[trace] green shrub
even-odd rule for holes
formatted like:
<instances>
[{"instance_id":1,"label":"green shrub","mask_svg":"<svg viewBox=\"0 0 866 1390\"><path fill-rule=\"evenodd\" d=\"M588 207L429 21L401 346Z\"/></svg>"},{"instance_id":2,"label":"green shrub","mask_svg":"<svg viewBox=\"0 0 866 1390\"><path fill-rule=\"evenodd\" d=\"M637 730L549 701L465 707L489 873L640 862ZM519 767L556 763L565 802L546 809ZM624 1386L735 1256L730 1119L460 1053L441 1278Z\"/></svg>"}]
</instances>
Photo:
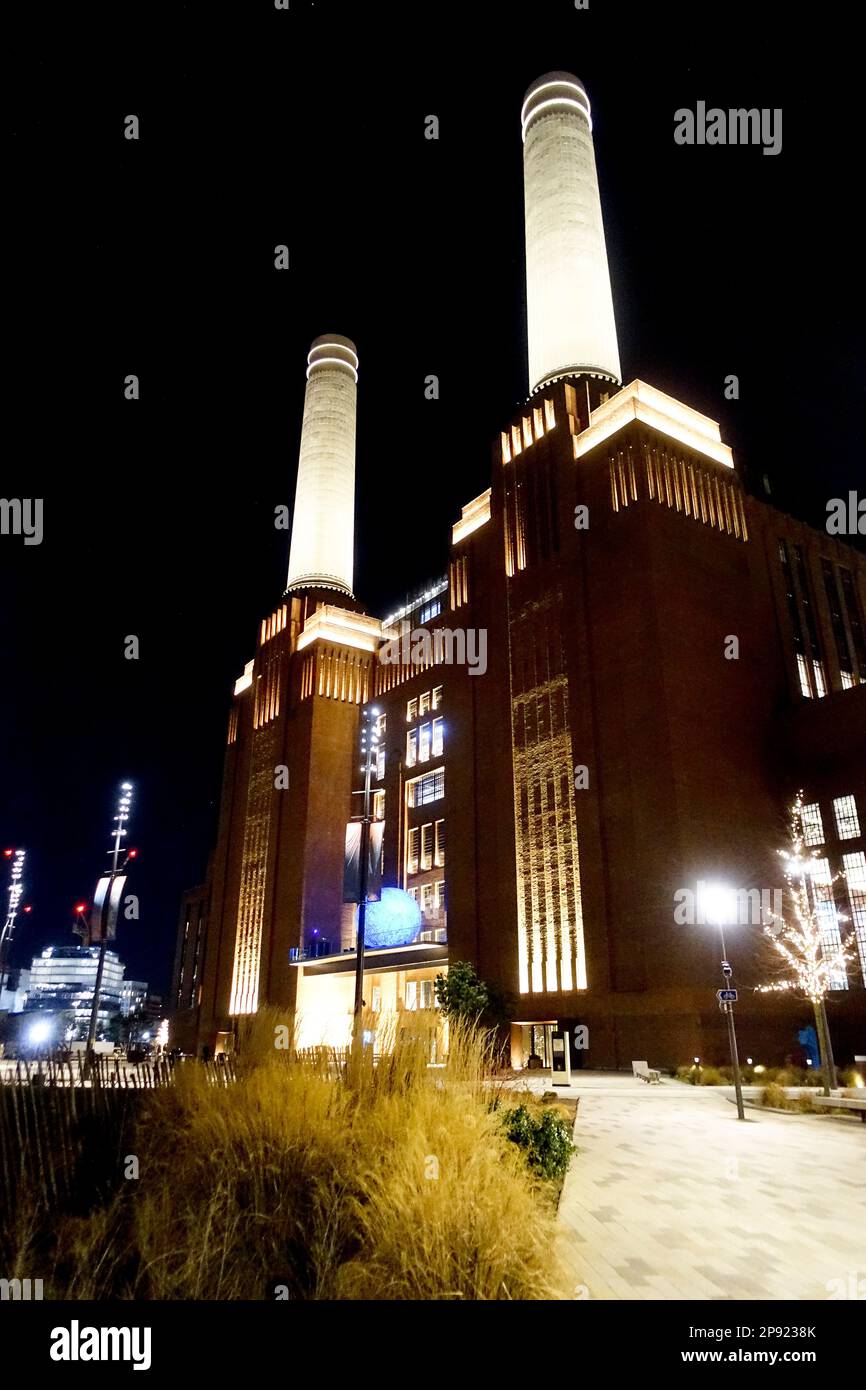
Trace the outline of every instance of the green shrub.
<instances>
[{"instance_id":1,"label":"green shrub","mask_svg":"<svg viewBox=\"0 0 866 1390\"><path fill-rule=\"evenodd\" d=\"M712 1066L704 1066L701 1071L699 1084L703 1086L713 1086L725 1084L725 1078L722 1072L719 1068Z\"/></svg>"},{"instance_id":2,"label":"green shrub","mask_svg":"<svg viewBox=\"0 0 866 1390\"><path fill-rule=\"evenodd\" d=\"M555 1179L563 1177L576 1150L571 1141L569 1125L562 1116L551 1110L546 1110L537 1117L533 1116L524 1104L504 1112L503 1127L508 1138L522 1150L529 1166L546 1179Z\"/></svg>"},{"instance_id":3,"label":"green shrub","mask_svg":"<svg viewBox=\"0 0 866 1390\"><path fill-rule=\"evenodd\" d=\"M807 1093L797 1097L795 1101L793 1102L800 1113L815 1113L815 1108L813 1098L811 1094Z\"/></svg>"}]
</instances>

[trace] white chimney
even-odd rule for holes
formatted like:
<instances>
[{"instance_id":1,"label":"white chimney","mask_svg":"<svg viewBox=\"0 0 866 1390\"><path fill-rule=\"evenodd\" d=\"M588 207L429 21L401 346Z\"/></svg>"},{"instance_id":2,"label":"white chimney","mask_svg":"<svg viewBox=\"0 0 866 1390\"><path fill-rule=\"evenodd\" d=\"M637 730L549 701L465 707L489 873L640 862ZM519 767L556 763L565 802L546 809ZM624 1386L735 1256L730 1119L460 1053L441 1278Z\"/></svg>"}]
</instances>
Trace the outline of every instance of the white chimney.
<instances>
[{"instance_id":1,"label":"white chimney","mask_svg":"<svg viewBox=\"0 0 866 1390\"><path fill-rule=\"evenodd\" d=\"M542 76L528 88L522 109L529 369L531 393L558 376L598 372L620 384L621 373L594 153L589 99L581 82L570 73L554 72Z\"/></svg>"},{"instance_id":2,"label":"white chimney","mask_svg":"<svg viewBox=\"0 0 866 1390\"><path fill-rule=\"evenodd\" d=\"M359 359L353 343L345 337L328 333L314 340L308 355L307 378L287 584L287 590L315 587L331 588L351 596L353 589L356 401Z\"/></svg>"}]
</instances>

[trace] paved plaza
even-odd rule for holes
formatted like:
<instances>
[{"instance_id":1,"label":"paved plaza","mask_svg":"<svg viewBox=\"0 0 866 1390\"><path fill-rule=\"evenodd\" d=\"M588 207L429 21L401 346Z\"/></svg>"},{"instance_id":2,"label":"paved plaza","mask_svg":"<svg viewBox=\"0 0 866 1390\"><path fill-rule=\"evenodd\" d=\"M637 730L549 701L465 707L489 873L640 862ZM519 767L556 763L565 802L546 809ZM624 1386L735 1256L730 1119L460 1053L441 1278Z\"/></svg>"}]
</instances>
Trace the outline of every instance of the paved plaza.
<instances>
[{"instance_id":1,"label":"paved plaza","mask_svg":"<svg viewBox=\"0 0 866 1390\"><path fill-rule=\"evenodd\" d=\"M653 1087L624 1076L583 1072L564 1094L581 1097L573 1136L579 1148L566 1179L560 1207L560 1251L574 1279L575 1296L602 1299L814 1299L866 1297L866 1126L855 1119L777 1114L746 1108L747 1122L738 1122L730 1088L693 1088L668 1079ZM550 1087L538 1080L532 1089Z\"/></svg>"}]
</instances>

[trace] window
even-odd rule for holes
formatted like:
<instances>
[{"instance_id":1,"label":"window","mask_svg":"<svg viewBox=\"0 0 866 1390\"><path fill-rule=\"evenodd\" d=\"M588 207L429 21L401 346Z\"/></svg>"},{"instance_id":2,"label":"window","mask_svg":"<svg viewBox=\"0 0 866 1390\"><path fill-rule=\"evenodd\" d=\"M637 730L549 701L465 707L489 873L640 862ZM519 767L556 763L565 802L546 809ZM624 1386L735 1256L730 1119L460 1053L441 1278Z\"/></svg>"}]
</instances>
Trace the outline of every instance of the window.
<instances>
[{"instance_id":1,"label":"window","mask_svg":"<svg viewBox=\"0 0 866 1390\"><path fill-rule=\"evenodd\" d=\"M858 664L861 678L866 680L866 645L858 600L852 571L846 567L840 566L839 570L849 627Z\"/></svg>"},{"instance_id":2,"label":"window","mask_svg":"<svg viewBox=\"0 0 866 1390\"><path fill-rule=\"evenodd\" d=\"M418 872L419 864L420 832L420 827L415 827L410 829L408 839L407 871L410 875Z\"/></svg>"},{"instance_id":3,"label":"window","mask_svg":"<svg viewBox=\"0 0 866 1390\"><path fill-rule=\"evenodd\" d=\"M421 869L426 870L432 868L433 844L433 823L427 823L421 827Z\"/></svg>"},{"instance_id":4,"label":"window","mask_svg":"<svg viewBox=\"0 0 866 1390\"><path fill-rule=\"evenodd\" d=\"M806 558L800 545L794 545L794 553L800 596L801 607L805 620L805 625L811 657L811 661L815 692L819 699L826 695L826 684L823 657L819 639L811 593L811 583Z\"/></svg>"},{"instance_id":5,"label":"window","mask_svg":"<svg viewBox=\"0 0 866 1390\"><path fill-rule=\"evenodd\" d=\"M828 558L822 558L821 563L825 590L840 671L842 689L850 688L857 683L850 651L843 617L839 590L833 564Z\"/></svg>"},{"instance_id":6,"label":"window","mask_svg":"<svg viewBox=\"0 0 866 1390\"><path fill-rule=\"evenodd\" d=\"M437 880L434 885L435 894L434 895L434 901L436 910L444 910L445 906L445 880Z\"/></svg>"},{"instance_id":7,"label":"window","mask_svg":"<svg viewBox=\"0 0 866 1390\"><path fill-rule=\"evenodd\" d=\"M424 915L431 914L435 909L435 885L432 883L427 883L421 886L421 908Z\"/></svg>"},{"instance_id":8,"label":"window","mask_svg":"<svg viewBox=\"0 0 866 1390\"><path fill-rule=\"evenodd\" d=\"M418 712L418 702L416 697L408 701L407 705L406 722L412 722L417 718Z\"/></svg>"},{"instance_id":9,"label":"window","mask_svg":"<svg viewBox=\"0 0 866 1390\"><path fill-rule=\"evenodd\" d=\"M384 714L380 714L375 721L374 728L380 739L381 739L385 736L387 724L387 716Z\"/></svg>"},{"instance_id":10,"label":"window","mask_svg":"<svg viewBox=\"0 0 866 1390\"><path fill-rule=\"evenodd\" d=\"M415 1010L418 1006L418 981L410 980L405 983L404 1001L406 1010Z\"/></svg>"},{"instance_id":11,"label":"window","mask_svg":"<svg viewBox=\"0 0 866 1390\"><path fill-rule=\"evenodd\" d=\"M866 853L860 852L843 855L843 867L845 874L852 922L856 939L862 977L866 985Z\"/></svg>"},{"instance_id":12,"label":"window","mask_svg":"<svg viewBox=\"0 0 866 1390\"><path fill-rule=\"evenodd\" d=\"M798 673L801 695L805 698L811 698L813 693L810 679L803 631L794 586L792 571L789 559L787 545L784 539L779 539L779 555Z\"/></svg>"},{"instance_id":13,"label":"window","mask_svg":"<svg viewBox=\"0 0 866 1390\"><path fill-rule=\"evenodd\" d=\"M834 799L833 806L838 838L843 839L857 838L860 834L859 818L854 796L844 796Z\"/></svg>"},{"instance_id":14,"label":"window","mask_svg":"<svg viewBox=\"0 0 866 1390\"><path fill-rule=\"evenodd\" d=\"M417 758L417 747L418 743L417 730L412 730L407 733L406 754L406 767L412 767L416 764Z\"/></svg>"},{"instance_id":15,"label":"window","mask_svg":"<svg viewBox=\"0 0 866 1390\"><path fill-rule=\"evenodd\" d=\"M424 805L444 797L444 769L440 768L412 781L408 785L409 806L414 807Z\"/></svg>"},{"instance_id":16,"label":"window","mask_svg":"<svg viewBox=\"0 0 866 1390\"><path fill-rule=\"evenodd\" d=\"M436 867L440 867L444 865L445 861L445 823L444 819L440 819L435 822L435 847L434 860Z\"/></svg>"},{"instance_id":17,"label":"window","mask_svg":"<svg viewBox=\"0 0 866 1390\"><path fill-rule=\"evenodd\" d=\"M431 739L431 726L428 722L420 726L419 734L418 759L421 762L429 761L430 757Z\"/></svg>"},{"instance_id":18,"label":"window","mask_svg":"<svg viewBox=\"0 0 866 1390\"><path fill-rule=\"evenodd\" d=\"M431 705L431 692L428 691L419 696L418 705L418 712L419 716L423 716L429 712Z\"/></svg>"},{"instance_id":19,"label":"window","mask_svg":"<svg viewBox=\"0 0 866 1390\"><path fill-rule=\"evenodd\" d=\"M373 792L373 815L375 820L384 820L385 816L385 790L377 790Z\"/></svg>"},{"instance_id":20,"label":"window","mask_svg":"<svg viewBox=\"0 0 866 1390\"><path fill-rule=\"evenodd\" d=\"M419 981L419 1006L423 1009L431 1009L435 1006L434 991L434 981L429 979Z\"/></svg>"},{"instance_id":21,"label":"window","mask_svg":"<svg viewBox=\"0 0 866 1390\"><path fill-rule=\"evenodd\" d=\"M838 914L833 893L832 877L827 858L816 858L810 863L809 872L811 877L815 914L821 928L822 946L827 955L832 958L841 951L841 936L839 928ZM830 970L829 981L831 989L847 989L848 985L844 967L839 967Z\"/></svg>"},{"instance_id":22,"label":"window","mask_svg":"<svg viewBox=\"0 0 866 1390\"><path fill-rule=\"evenodd\" d=\"M385 773L385 749L379 746L376 750L376 774L377 780L383 780Z\"/></svg>"},{"instance_id":23,"label":"window","mask_svg":"<svg viewBox=\"0 0 866 1390\"><path fill-rule=\"evenodd\" d=\"M373 1012L379 1012L381 1009L381 986L373 986L371 1000L371 1008Z\"/></svg>"},{"instance_id":24,"label":"window","mask_svg":"<svg viewBox=\"0 0 866 1390\"><path fill-rule=\"evenodd\" d=\"M443 688L441 685L434 688L432 692L432 704L431 706L434 711L440 708L442 704Z\"/></svg>"},{"instance_id":25,"label":"window","mask_svg":"<svg viewBox=\"0 0 866 1390\"><path fill-rule=\"evenodd\" d=\"M439 717L433 720L432 729L432 754L433 758L442 756L443 752L443 718Z\"/></svg>"},{"instance_id":26,"label":"window","mask_svg":"<svg viewBox=\"0 0 866 1390\"><path fill-rule=\"evenodd\" d=\"M418 621L421 624L427 623L433 618L441 613L441 600L437 599L425 605L421 610Z\"/></svg>"},{"instance_id":27,"label":"window","mask_svg":"<svg viewBox=\"0 0 866 1390\"><path fill-rule=\"evenodd\" d=\"M413 901L417 902L418 896L418 887L411 887L406 890Z\"/></svg>"},{"instance_id":28,"label":"window","mask_svg":"<svg viewBox=\"0 0 866 1390\"><path fill-rule=\"evenodd\" d=\"M811 803L803 806L802 811L802 825L805 844L811 846L824 844L825 839L819 803Z\"/></svg>"}]
</instances>

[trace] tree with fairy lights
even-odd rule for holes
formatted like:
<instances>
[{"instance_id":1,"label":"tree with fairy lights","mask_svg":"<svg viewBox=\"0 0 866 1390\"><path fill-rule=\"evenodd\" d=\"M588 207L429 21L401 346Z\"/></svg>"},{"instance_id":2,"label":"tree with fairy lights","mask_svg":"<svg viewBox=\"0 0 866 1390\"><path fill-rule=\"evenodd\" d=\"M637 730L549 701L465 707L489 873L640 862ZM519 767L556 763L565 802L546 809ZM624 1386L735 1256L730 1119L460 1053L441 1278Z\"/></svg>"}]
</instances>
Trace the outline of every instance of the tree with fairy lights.
<instances>
[{"instance_id":1,"label":"tree with fairy lights","mask_svg":"<svg viewBox=\"0 0 866 1390\"><path fill-rule=\"evenodd\" d=\"M796 991L813 1004L822 1065L824 1094L828 1096L837 1083L825 1001L830 990L846 977L846 967L854 959L850 942L843 940L836 926L848 920L839 915L835 906L834 885L844 874L819 876L820 855L807 848L804 821L804 799L801 789L790 809L788 848L779 851L785 870L787 910L782 914L772 915L764 925L764 932L784 964L783 978L758 987L759 992Z\"/></svg>"}]
</instances>

